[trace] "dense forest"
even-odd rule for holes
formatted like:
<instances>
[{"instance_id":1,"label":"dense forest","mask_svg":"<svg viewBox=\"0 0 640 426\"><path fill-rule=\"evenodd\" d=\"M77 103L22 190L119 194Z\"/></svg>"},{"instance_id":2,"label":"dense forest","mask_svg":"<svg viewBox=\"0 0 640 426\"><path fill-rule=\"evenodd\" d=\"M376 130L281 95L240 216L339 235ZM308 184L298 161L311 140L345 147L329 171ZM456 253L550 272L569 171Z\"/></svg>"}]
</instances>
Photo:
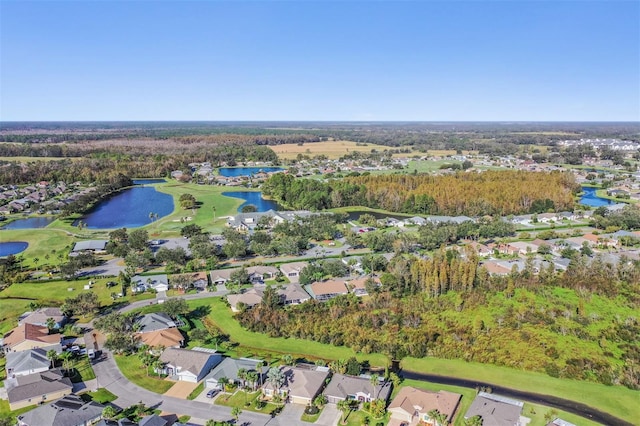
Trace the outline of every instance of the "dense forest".
<instances>
[{"instance_id":1,"label":"dense forest","mask_svg":"<svg viewBox=\"0 0 640 426\"><path fill-rule=\"evenodd\" d=\"M285 174L275 174L263 186L263 193L289 208L318 210L349 206L364 206L397 212L442 215L502 215L545 212L549 210L572 210L574 206L574 194L578 187L570 174L556 172L548 173L533 173L521 171L488 171L481 173L459 173L443 176L421 175L375 175L352 177L326 182L309 179L297 179Z\"/></svg>"},{"instance_id":2,"label":"dense forest","mask_svg":"<svg viewBox=\"0 0 640 426\"><path fill-rule=\"evenodd\" d=\"M573 260L568 270L561 274L546 269L536 275L531 261L522 272L514 271L506 277L490 277L473 256L462 258L441 249L430 259L399 257L392 259L381 279L382 284L367 300L351 295L338 297L326 303L311 302L291 307L275 306L271 303L262 303L237 315L243 327L274 336L297 337L340 346L344 345L365 353L381 352L393 359L430 356L461 359L543 372L552 376L623 385L640 390L640 321L637 316L640 299L640 263L625 261L616 267L597 258L591 263L580 257Z\"/></svg>"}]
</instances>

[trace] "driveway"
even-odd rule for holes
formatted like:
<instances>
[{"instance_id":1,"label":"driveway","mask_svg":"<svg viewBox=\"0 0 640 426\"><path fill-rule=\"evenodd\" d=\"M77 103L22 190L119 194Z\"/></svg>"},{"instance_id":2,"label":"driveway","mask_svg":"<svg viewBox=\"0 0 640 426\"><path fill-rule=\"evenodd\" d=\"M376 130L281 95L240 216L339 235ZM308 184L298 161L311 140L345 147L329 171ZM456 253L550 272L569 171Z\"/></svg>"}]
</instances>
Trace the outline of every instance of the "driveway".
<instances>
[{"instance_id":1,"label":"driveway","mask_svg":"<svg viewBox=\"0 0 640 426\"><path fill-rule=\"evenodd\" d=\"M169 390L164 393L165 396L170 396L178 398L187 399L187 397L198 385L197 383L193 383L185 381L177 381Z\"/></svg>"},{"instance_id":2,"label":"driveway","mask_svg":"<svg viewBox=\"0 0 640 426\"><path fill-rule=\"evenodd\" d=\"M115 258L108 261L101 265L94 267L85 268L80 270L77 274L78 277L84 277L101 275L104 276L118 276L119 272L124 271L126 267L122 258Z\"/></svg>"},{"instance_id":3,"label":"driveway","mask_svg":"<svg viewBox=\"0 0 640 426\"><path fill-rule=\"evenodd\" d=\"M341 413L340 412L335 404L327 404L324 408L318 419L315 423L316 425L329 426L337 425L339 421Z\"/></svg>"}]
</instances>

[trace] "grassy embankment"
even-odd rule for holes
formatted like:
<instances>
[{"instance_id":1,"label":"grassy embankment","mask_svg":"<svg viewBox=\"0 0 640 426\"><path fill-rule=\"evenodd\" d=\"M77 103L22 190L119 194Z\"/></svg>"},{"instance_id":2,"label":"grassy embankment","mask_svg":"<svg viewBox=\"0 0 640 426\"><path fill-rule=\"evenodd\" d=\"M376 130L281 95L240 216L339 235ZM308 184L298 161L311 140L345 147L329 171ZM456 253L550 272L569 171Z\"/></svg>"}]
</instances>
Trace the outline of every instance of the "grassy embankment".
<instances>
[{"instance_id":1,"label":"grassy embankment","mask_svg":"<svg viewBox=\"0 0 640 426\"><path fill-rule=\"evenodd\" d=\"M404 369L476 380L516 389L551 395L583 403L631 422L640 418L640 407L637 403L640 393L620 386L610 386L589 382L554 378L543 374L484 364L470 363L460 360L448 360L432 358L417 359L407 358L401 363ZM190 307L210 306L211 310L209 317L213 323L230 336L230 339L241 346L235 350L244 356L260 356L260 350L282 353L286 353L305 358L331 360L355 356L362 361L367 359L372 366L383 366L387 364L387 358L381 354L355 354L350 348L338 347L300 339L274 338L244 330L233 317L232 313L220 298L189 301Z\"/></svg>"}]
</instances>

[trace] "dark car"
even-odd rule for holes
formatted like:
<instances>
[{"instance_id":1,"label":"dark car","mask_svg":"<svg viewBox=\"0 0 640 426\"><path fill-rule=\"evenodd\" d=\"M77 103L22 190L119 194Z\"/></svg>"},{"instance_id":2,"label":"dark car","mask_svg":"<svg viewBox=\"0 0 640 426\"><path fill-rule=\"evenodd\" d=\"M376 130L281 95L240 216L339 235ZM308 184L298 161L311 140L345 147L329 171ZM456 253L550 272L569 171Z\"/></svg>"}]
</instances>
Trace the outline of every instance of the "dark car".
<instances>
[{"instance_id":1,"label":"dark car","mask_svg":"<svg viewBox=\"0 0 640 426\"><path fill-rule=\"evenodd\" d=\"M117 283L113 281L110 281L106 283L106 285L108 288L113 287L117 285Z\"/></svg>"},{"instance_id":2,"label":"dark car","mask_svg":"<svg viewBox=\"0 0 640 426\"><path fill-rule=\"evenodd\" d=\"M207 398L212 398L216 396L219 392L219 390L217 389L212 389L208 391L206 395Z\"/></svg>"}]
</instances>

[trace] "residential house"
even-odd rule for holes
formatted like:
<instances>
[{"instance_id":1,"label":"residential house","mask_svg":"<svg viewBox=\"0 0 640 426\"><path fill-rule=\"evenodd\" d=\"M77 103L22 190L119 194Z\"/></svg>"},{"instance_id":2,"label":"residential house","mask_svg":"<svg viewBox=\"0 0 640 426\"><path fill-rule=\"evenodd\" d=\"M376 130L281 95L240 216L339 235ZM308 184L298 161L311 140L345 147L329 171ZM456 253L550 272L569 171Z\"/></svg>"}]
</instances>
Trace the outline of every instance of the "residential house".
<instances>
[{"instance_id":1,"label":"residential house","mask_svg":"<svg viewBox=\"0 0 640 426\"><path fill-rule=\"evenodd\" d=\"M274 388L273 384L269 382L265 383L262 388L263 393L267 398L272 397L277 394L281 396L287 395L290 402L300 404L307 405L311 404L314 399L321 391L330 373L328 368L324 367L301 368L301 367L282 366L280 368L284 375L285 381L281 388Z\"/></svg>"},{"instance_id":2,"label":"residential house","mask_svg":"<svg viewBox=\"0 0 640 426\"><path fill-rule=\"evenodd\" d=\"M279 294L284 305L297 305L301 303L305 302L311 299L308 293L297 283L291 283L278 290L278 294Z\"/></svg>"},{"instance_id":3,"label":"residential house","mask_svg":"<svg viewBox=\"0 0 640 426\"><path fill-rule=\"evenodd\" d=\"M319 301L325 301L341 295L347 294L348 290L344 281L332 280L324 281L315 282L305 287L308 293L315 299Z\"/></svg>"},{"instance_id":4,"label":"residential house","mask_svg":"<svg viewBox=\"0 0 640 426\"><path fill-rule=\"evenodd\" d=\"M162 368L161 373L172 376L179 381L186 381L196 383L202 380L210 371L214 367L220 363L222 359L221 355L214 351L197 348L191 350L175 348L168 348L160 355L160 361L164 364Z\"/></svg>"},{"instance_id":5,"label":"residential house","mask_svg":"<svg viewBox=\"0 0 640 426\"><path fill-rule=\"evenodd\" d=\"M102 411L105 406L94 401L84 402L78 395L68 395L59 400L49 404L43 405L17 417L18 422L18 426L85 426L90 425L98 421L102 418Z\"/></svg>"},{"instance_id":6,"label":"residential house","mask_svg":"<svg viewBox=\"0 0 640 426\"><path fill-rule=\"evenodd\" d=\"M530 420L521 416L524 404L520 401L494 394L490 394L485 392L479 392L464 416L465 420L477 415L482 418L483 424L495 426L526 426Z\"/></svg>"},{"instance_id":7,"label":"residential house","mask_svg":"<svg viewBox=\"0 0 640 426\"><path fill-rule=\"evenodd\" d=\"M137 320L138 330L136 333L139 337L141 343L146 344L151 347L178 348L184 344L184 338L180 330L176 327L176 323L165 313L152 313L142 316Z\"/></svg>"},{"instance_id":8,"label":"residential house","mask_svg":"<svg viewBox=\"0 0 640 426\"><path fill-rule=\"evenodd\" d=\"M293 263L281 264L280 269L284 276L288 278L291 283L298 283L301 271L309 264L306 262L291 262Z\"/></svg>"},{"instance_id":9,"label":"residential house","mask_svg":"<svg viewBox=\"0 0 640 426\"><path fill-rule=\"evenodd\" d=\"M267 280L275 279L278 272L277 268L270 266L252 266L247 268L247 272L249 276L251 283L261 283Z\"/></svg>"},{"instance_id":10,"label":"residential house","mask_svg":"<svg viewBox=\"0 0 640 426\"><path fill-rule=\"evenodd\" d=\"M53 369L28 375L20 376L6 381L7 395L9 401L10 409L13 410L61 398L72 393L73 385L68 377L64 377L63 373L58 369Z\"/></svg>"},{"instance_id":11,"label":"residential house","mask_svg":"<svg viewBox=\"0 0 640 426\"><path fill-rule=\"evenodd\" d=\"M361 276L354 279L350 279L347 281L347 285L351 292L358 296L363 296L368 295L366 288L366 283L369 279L373 280L376 286L380 286L381 284L380 279L375 276Z\"/></svg>"},{"instance_id":12,"label":"residential house","mask_svg":"<svg viewBox=\"0 0 640 426\"><path fill-rule=\"evenodd\" d=\"M489 274L494 275L508 275L511 271L511 269L501 265L498 261L494 260L489 260L481 263L481 266L485 268Z\"/></svg>"},{"instance_id":13,"label":"residential house","mask_svg":"<svg viewBox=\"0 0 640 426\"><path fill-rule=\"evenodd\" d=\"M436 409L439 413L447 415L446 425L451 422L460 402L462 395L442 390L437 392L419 389L409 386L402 387L389 406L388 410L391 414L389 426L396 426L405 424L414 426L422 422L426 424L435 425L435 421L430 417L429 412ZM485 422L486 426L492 424Z\"/></svg>"},{"instance_id":14,"label":"residential house","mask_svg":"<svg viewBox=\"0 0 640 426\"><path fill-rule=\"evenodd\" d=\"M50 350L55 350L58 354L62 352L60 344L51 346L47 349L39 348L21 351L19 352L10 352L6 354L6 374L8 378L12 378L22 376L48 371L51 366L51 361L47 356L47 352Z\"/></svg>"},{"instance_id":15,"label":"residential house","mask_svg":"<svg viewBox=\"0 0 640 426\"><path fill-rule=\"evenodd\" d=\"M170 280L173 288L181 288L184 290L191 288L194 288L202 291L207 289L208 285L208 280L206 272L194 272L190 273L171 275Z\"/></svg>"},{"instance_id":16,"label":"residential house","mask_svg":"<svg viewBox=\"0 0 640 426\"><path fill-rule=\"evenodd\" d=\"M25 312L19 319L19 325L26 323L41 326L47 326L47 321L50 317L54 320L55 328L62 328L66 323L68 319L60 309L56 307L45 307L32 312Z\"/></svg>"},{"instance_id":17,"label":"residential house","mask_svg":"<svg viewBox=\"0 0 640 426\"><path fill-rule=\"evenodd\" d=\"M107 240L86 240L75 243L74 247L72 250L72 255L82 252L92 252L97 254L100 253L105 253L106 246L108 242Z\"/></svg>"},{"instance_id":18,"label":"residential house","mask_svg":"<svg viewBox=\"0 0 640 426\"><path fill-rule=\"evenodd\" d=\"M60 344L61 338L60 333L50 334L48 328L31 324L22 324L12 330L4 336L2 342L5 352L15 352L38 348L48 349L50 347Z\"/></svg>"},{"instance_id":19,"label":"residential house","mask_svg":"<svg viewBox=\"0 0 640 426\"><path fill-rule=\"evenodd\" d=\"M546 426L576 426L576 425L567 421L563 420L559 418L555 418L554 420L546 424Z\"/></svg>"},{"instance_id":20,"label":"residential house","mask_svg":"<svg viewBox=\"0 0 640 426\"><path fill-rule=\"evenodd\" d=\"M232 269L224 269L214 270L210 272L210 277L212 285L224 285L228 281L230 281L232 273L238 269L236 268Z\"/></svg>"},{"instance_id":21,"label":"residential house","mask_svg":"<svg viewBox=\"0 0 640 426\"><path fill-rule=\"evenodd\" d=\"M156 275L145 276L135 275L131 280L131 287L133 292L143 292L149 290L154 290L158 292L166 291L169 289L168 278L166 274L160 274Z\"/></svg>"},{"instance_id":22,"label":"residential house","mask_svg":"<svg viewBox=\"0 0 640 426\"><path fill-rule=\"evenodd\" d=\"M261 303L264 293L264 286L256 286L242 293L236 294L231 294L227 295L227 300L233 312L239 312L238 304L241 303L248 307L252 307L260 303Z\"/></svg>"},{"instance_id":23,"label":"residential house","mask_svg":"<svg viewBox=\"0 0 640 426\"><path fill-rule=\"evenodd\" d=\"M157 414L153 414L144 417L139 420L138 425L141 426L166 426L170 423L167 420Z\"/></svg>"},{"instance_id":24,"label":"residential house","mask_svg":"<svg viewBox=\"0 0 640 426\"><path fill-rule=\"evenodd\" d=\"M263 365L263 361L261 360L246 358L240 358L238 359L226 357L217 365L211 371L205 378L205 388L223 388L219 381L223 378L227 378L230 382L241 384L242 380L238 375L238 370L243 369L248 372L254 371L258 373L258 383L253 385L258 385L264 383L264 379L269 368L269 367Z\"/></svg>"},{"instance_id":25,"label":"residential house","mask_svg":"<svg viewBox=\"0 0 640 426\"><path fill-rule=\"evenodd\" d=\"M370 402L375 399L379 399L387 401L390 395L392 386L390 382L386 381L379 381L374 385L369 377L357 377L339 374L334 374L323 393L326 396L329 403L337 404L339 401L348 400L352 400L360 402Z\"/></svg>"}]
</instances>

